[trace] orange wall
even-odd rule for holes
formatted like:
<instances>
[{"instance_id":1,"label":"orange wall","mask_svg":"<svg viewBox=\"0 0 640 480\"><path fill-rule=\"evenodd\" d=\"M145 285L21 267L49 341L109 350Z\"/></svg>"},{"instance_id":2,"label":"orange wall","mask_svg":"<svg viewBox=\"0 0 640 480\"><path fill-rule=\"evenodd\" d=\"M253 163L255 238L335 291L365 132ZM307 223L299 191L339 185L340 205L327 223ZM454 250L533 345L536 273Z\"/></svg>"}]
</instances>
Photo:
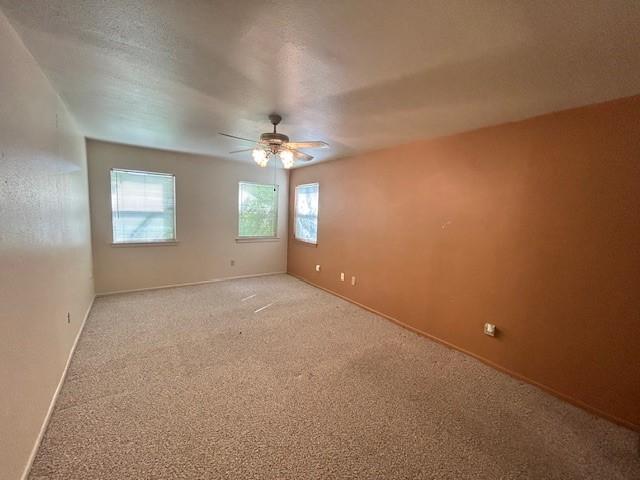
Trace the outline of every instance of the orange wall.
<instances>
[{"instance_id":1,"label":"orange wall","mask_svg":"<svg viewBox=\"0 0 640 480\"><path fill-rule=\"evenodd\" d=\"M562 112L429 141L424 141L297 169L291 172L291 210L295 185L320 182L318 247L291 240L288 245L288 272L360 303L552 391L588 409L637 429L640 424L640 96ZM481 333L485 322L496 323L500 335L494 339ZM357 286L339 280L340 272L357 276ZM322 266L321 272L314 272L315 263Z\"/></svg>"}]
</instances>

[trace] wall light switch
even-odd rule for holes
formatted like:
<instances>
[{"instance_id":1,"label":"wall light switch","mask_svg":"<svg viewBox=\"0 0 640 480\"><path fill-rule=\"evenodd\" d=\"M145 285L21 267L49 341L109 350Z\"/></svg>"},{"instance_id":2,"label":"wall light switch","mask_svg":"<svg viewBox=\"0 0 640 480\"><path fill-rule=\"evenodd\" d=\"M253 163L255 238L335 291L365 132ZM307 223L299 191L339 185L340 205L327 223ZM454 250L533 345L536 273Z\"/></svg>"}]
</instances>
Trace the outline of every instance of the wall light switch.
<instances>
[{"instance_id":1,"label":"wall light switch","mask_svg":"<svg viewBox=\"0 0 640 480\"><path fill-rule=\"evenodd\" d=\"M319 264L315 266L315 270L318 272L320 272L320 266Z\"/></svg>"},{"instance_id":2,"label":"wall light switch","mask_svg":"<svg viewBox=\"0 0 640 480\"><path fill-rule=\"evenodd\" d=\"M357 277L353 276L351 278L351 285L354 286L356 285L356 278Z\"/></svg>"},{"instance_id":3,"label":"wall light switch","mask_svg":"<svg viewBox=\"0 0 640 480\"><path fill-rule=\"evenodd\" d=\"M344 272L341 272L340 276L340 280L344 282L345 278L345 276Z\"/></svg>"},{"instance_id":4,"label":"wall light switch","mask_svg":"<svg viewBox=\"0 0 640 480\"><path fill-rule=\"evenodd\" d=\"M493 324L489 323L485 323L484 328L484 333L487 335L491 336L495 336L496 330L496 326Z\"/></svg>"}]
</instances>

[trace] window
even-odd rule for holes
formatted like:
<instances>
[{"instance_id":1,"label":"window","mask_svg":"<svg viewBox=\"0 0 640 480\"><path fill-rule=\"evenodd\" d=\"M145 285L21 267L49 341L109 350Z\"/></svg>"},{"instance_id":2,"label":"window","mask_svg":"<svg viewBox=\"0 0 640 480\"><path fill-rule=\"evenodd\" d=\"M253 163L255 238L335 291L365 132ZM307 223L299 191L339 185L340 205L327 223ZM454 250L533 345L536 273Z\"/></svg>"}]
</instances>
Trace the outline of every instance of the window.
<instances>
[{"instance_id":1,"label":"window","mask_svg":"<svg viewBox=\"0 0 640 480\"><path fill-rule=\"evenodd\" d=\"M175 223L175 176L170 174L111 169L111 188L113 243L141 243L170 242L176 240Z\"/></svg>"},{"instance_id":2,"label":"window","mask_svg":"<svg viewBox=\"0 0 640 480\"><path fill-rule=\"evenodd\" d=\"M244 182L239 182L239 210L238 237L242 239L255 238L276 238L277 229L278 185L266 185Z\"/></svg>"},{"instance_id":3,"label":"window","mask_svg":"<svg viewBox=\"0 0 640 480\"><path fill-rule=\"evenodd\" d=\"M295 238L309 243L317 244L318 214L319 186L318 182L313 184L298 185L295 190Z\"/></svg>"}]
</instances>

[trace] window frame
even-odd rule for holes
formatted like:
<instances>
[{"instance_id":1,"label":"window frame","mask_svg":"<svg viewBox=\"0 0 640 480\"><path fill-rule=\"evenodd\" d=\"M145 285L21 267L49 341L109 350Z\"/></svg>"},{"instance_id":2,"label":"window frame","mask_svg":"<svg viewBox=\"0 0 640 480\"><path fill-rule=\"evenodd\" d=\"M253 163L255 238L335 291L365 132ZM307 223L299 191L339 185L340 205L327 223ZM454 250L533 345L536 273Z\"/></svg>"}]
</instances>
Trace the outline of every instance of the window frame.
<instances>
[{"instance_id":1,"label":"window frame","mask_svg":"<svg viewBox=\"0 0 640 480\"><path fill-rule=\"evenodd\" d=\"M309 183L301 184L295 186L294 193L293 237L297 241L302 242L309 245L318 245L319 219L319 208L320 204L319 189L319 182L313 182ZM316 238L315 242L304 239L297 236L297 227L296 229L298 214L297 206L298 200L298 188L311 186L316 184L317 188L318 202L316 218Z\"/></svg>"},{"instance_id":2,"label":"window frame","mask_svg":"<svg viewBox=\"0 0 640 480\"><path fill-rule=\"evenodd\" d=\"M279 184L274 184L244 181L238 181L237 196L237 218L236 241L239 242L251 242L272 241L279 240L278 232L279 220ZM240 195L242 184L249 185L253 185L273 187L276 189L275 196L275 224L274 235L270 236L244 236L240 235L241 200Z\"/></svg>"},{"instance_id":3,"label":"window frame","mask_svg":"<svg viewBox=\"0 0 640 480\"><path fill-rule=\"evenodd\" d=\"M110 220L111 224L111 245L115 247L125 246L166 245L177 245L178 241L177 236L177 207L176 184L176 175L172 173L141 170L113 167L109 171L109 178L110 206L111 216ZM151 240L121 241L116 241L114 237L114 222L113 224L114 209L113 200L111 194L111 184L113 172L121 172L138 174L155 175L168 177L172 177L173 195L173 238L169 239Z\"/></svg>"}]
</instances>

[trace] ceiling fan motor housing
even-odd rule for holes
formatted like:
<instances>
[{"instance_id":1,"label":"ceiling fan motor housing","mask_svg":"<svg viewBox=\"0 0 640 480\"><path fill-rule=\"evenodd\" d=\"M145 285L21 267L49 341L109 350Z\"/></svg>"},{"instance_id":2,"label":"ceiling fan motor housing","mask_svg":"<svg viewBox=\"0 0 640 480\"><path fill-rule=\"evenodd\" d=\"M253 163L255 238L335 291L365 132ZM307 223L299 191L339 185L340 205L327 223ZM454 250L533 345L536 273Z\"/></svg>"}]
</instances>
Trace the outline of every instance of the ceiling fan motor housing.
<instances>
[{"instance_id":1,"label":"ceiling fan motor housing","mask_svg":"<svg viewBox=\"0 0 640 480\"><path fill-rule=\"evenodd\" d=\"M266 144L271 147L278 147L284 143L289 142L289 137L283 134L279 133L263 133L260 137L260 142Z\"/></svg>"}]
</instances>

